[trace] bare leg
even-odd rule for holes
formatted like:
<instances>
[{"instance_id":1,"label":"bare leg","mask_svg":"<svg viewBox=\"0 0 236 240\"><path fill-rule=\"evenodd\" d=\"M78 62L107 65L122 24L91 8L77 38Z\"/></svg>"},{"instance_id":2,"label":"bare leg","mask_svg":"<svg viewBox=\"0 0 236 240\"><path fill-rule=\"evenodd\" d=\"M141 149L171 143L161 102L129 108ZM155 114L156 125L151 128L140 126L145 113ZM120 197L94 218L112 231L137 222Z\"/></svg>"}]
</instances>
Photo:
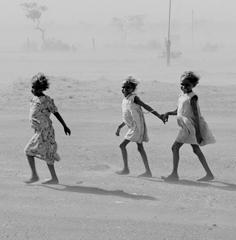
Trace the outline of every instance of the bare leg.
<instances>
[{"instance_id":1,"label":"bare leg","mask_svg":"<svg viewBox=\"0 0 236 240\"><path fill-rule=\"evenodd\" d=\"M192 144L193 151L197 156L199 160L204 168L206 172L206 176L202 178L198 179L198 181L209 181L214 179L214 177L207 163L206 159L199 146L195 144Z\"/></svg>"},{"instance_id":2,"label":"bare leg","mask_svg":"<svg viewBox=\"0 0 236 240\"><path fill-rule=\"evenodd\" d=\"M139 154L140 152L144 165L146 170L145 173L141 174L140 177L152 177L152 175L149 165L146 153L142 143L137 143Z\"/></svg>"},{"instance_id":3,"label":"bare leg","mask_svg":"<svg viewBox=\"0 0 236 240\"><path fill-rule=\"evenodd\" d=\"M173 162L173 168L172 172L168 177L164 177L163 179L169 181L178 181L179 178L178 173L179 157L179 150L183 145L183 143L180 143L175 141L173 145L172 146Z\"/></svg>"},{"instance_id":4,"label":"bare leg","mask_svg":"<svg viewBox=\"0 0 236 240\"><path fill-rule=\"evenodd\" d=\"M35 160L33 156L27 155L26 154L27 158L31 171L31 178L28 180L24 182L27 183L32 183L38 181L39 179L36 169L35 164Z\"/></svg>"},{"instance_id":5,"label":"bare leg","mask_svg":"<svg viewBox=\"0 0 236 240\"><path fill-rule=\"evenodd\" d=\"M48 167L51 175L51 179L44 182L42 183L45 184L57 184L59 183L55 170L54 165L47 164Z\"/></svg>"},{"instance_id":6,"label":"bare leg","mask_svg":"<svg viewBox=\"0 0 236 240\"><path fill-rule=\"evenodd\" d=\"M120 144L120 147L121 151L124 164L124 166L123 170L116 172L118 174L122 175L129 174L128 160L128 156L126 147L130 141L126 139Z\"/></svg>"}]
</instances>

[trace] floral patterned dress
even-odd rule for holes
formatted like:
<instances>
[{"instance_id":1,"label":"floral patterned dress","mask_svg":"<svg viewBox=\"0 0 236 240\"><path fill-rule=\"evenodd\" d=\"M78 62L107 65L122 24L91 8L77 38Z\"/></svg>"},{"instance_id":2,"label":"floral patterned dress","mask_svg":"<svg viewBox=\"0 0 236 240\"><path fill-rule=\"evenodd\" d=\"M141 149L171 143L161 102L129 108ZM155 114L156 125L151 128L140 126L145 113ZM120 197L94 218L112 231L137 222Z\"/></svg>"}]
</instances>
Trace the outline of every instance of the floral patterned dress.
<instances>
[{"instance_id":1,"label":"floral patterned dress","mask_svg":"<svg viewBox=\"0 0 236 240\"><path fill-rule=\"evenodd\" d=\"M59 161L61 159L57 153L57 144L55 140L55 136L54 129L52 125L52 122L50 118L50 114L58 111L54 103L53 99L46 95L39 97L35 96L31 99L30 106L30 117L29 115L31 127L34 129L35 133L28 143L25 148L25 153L30 156L33 156L46 161L50 165L54 164L55 161Z\"/></svg>"}]
</instances>

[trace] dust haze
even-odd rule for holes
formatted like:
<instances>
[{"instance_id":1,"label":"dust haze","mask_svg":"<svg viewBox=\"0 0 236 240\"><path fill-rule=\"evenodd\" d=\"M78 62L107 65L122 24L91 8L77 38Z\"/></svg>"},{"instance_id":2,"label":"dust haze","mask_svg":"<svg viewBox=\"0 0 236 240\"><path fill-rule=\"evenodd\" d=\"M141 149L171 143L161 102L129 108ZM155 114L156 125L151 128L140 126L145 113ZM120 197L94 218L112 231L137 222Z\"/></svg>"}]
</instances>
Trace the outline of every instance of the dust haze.
<instances>
[{"instance_id":1,"label":"dust haze","mask_svg":"<svg viewBox=\"0 0 236 240\"><path fill-rule=\"evenodd\" d=\"M104 240L108 239L121 240L165 239L172 240L223 240L235 240L236 232L236 204L235 200L236 182L235 146L236 138L235 120L236 116L236 70L235 66L236 56L235 8L236 4L234 0L171 0L170 45L170 65L167 67L167 52L169 0L8 0L0 0L0 84L0 190L0 240L37 239L60 240ZM175 117L170 116L168 123L164 124L152 114L145 114L150 141L145 146L153 177L149 178L136 177L143 172L142 161L137 151L136 144L130 144L128 148L130 171L129 176L121 176L114 173L122 167L122 158L119 147L124 138L126 130L122 130L119 137L114 134L122 120L121 107L122 98L121 85L126 76L131 75L141 81L136 92L142 100L160 113L175 110L180 88L179 83L180 75L187 70L192 70L201 76L199 84L194 89L198 95L201 112L209 125L216 139L216 143L202 148L208 163L216 179L209 182L195 181L204 175L203 169L187 143L182 149L179 170L180 181L171 183L164 182L161 176L168 176L172 168L172 154L171 147L178 132L178 128ZM32 98L30 78L38 72L42 72L49 77L50 87L45 93L53 98L60 113L72 132L71 136L66 136L60 123L52 116L61 161L55 165L60 181L59 185L45 185L40 183L50 175L44 163L38 159L36 163L40 178L39 182L25 185L24 181L29 178L30 170L23 150L33 133L29 123L29 103Z\"/></svg>"},{"instance_id":2,"label":"dust haze","mask_svg":"<svg viewBox=\"0 0 236 240\"><path fill-rule=\"evenodd\" d=\"M132 74L144 80L154 79L160 81L170 81L175 82L180 73L184 70L192 69L199 72L204 78L204 83L211 84L219 84L223 81L228 84L234 83L235 72L233 63L236 57L236 34L233 30L236 20L234 16L235 2L228 0L227 4L222 0L214 1L209 0L202 2L191 0L172 1L171 14L171 50L173 54L170 67L166 68L165 50L166 52L165 42L167 38L169 1L164 0L114 1L103 0L98 2L93 0L85 1L70 0L68 4L66 1L37 1L37 7L45 7L38 19L27 17L27 9L22 5L33 3L35 1L14 1L0 0L1 11L0 22L1 40L0 45L1 55L0 59L2 67L1 71L5 82L29 76L38 71L44 71L52 75L64 75L86 80L97 79L101 77L119 79ZM44 40L41 33L37 27L37 20L41 21L40 26L44 31Z\"/></svg>"}]
</instances>

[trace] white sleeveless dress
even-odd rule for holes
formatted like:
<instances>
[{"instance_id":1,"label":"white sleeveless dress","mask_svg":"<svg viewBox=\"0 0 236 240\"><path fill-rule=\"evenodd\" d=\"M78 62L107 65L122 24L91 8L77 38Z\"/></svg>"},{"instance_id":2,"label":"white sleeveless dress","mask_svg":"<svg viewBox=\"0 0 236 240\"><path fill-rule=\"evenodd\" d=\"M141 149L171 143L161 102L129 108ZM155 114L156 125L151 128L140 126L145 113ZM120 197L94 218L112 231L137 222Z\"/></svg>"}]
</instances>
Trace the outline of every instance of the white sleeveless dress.
<instances>
[{"instance_id":1,"label":"white sleeveless dress","mask_svg":"<svg viewBox=\"0 0 236 240\"><path fill-rule=\"evenodd\" d=\"M148 142L148 137L146 125L144 115L141 106L135 103L134 102L135 94L131 94L123 99L122 104L122 114L123 122L127 125L128 129L128 131L125 136L125 139L129 140L133 142L141 143L144 142Z\"/></svg>"},{"instance_id":2,"label":"white sleeveless dress","mask_svg":"<svg viewBox=\"0 0 236 240\"><path fill-rule=\"evenodd\" d=\"M194 119L194 115L192 109L191 103L190 102L192 97L196 95L194 92L190 92L192 93L182 93L179 98L178 100L177 121L177 122L180 127L180 129L176 139L177 142L184 143L193 144L197 144L196 133ZM197 100L197 107L199 116L199 120L200 130L203 140L200 144L200 146L203 146L209 144L215 143L215 139L211 131L208 126L207 122L204 119L201 114L199 105Z\"/></svg>"}]
</instances>

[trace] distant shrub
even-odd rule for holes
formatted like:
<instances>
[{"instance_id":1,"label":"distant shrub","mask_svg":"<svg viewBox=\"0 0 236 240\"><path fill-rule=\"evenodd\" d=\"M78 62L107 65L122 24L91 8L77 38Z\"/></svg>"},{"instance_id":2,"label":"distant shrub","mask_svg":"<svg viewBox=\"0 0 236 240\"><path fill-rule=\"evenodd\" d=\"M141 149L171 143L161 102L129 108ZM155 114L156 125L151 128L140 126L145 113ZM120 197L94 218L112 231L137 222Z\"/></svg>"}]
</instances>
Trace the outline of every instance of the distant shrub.
<instances>
[{"instance_id":1,"label":"distant shrub","mask_svg":"<svg viewBox=\"0 0 236 240\"><path fill-rule=\"evenodd\" d=\"M42 50L47 51L76 51L76 48L75 47L68 44L60 40L48 39L46 40L45 40L42 46Z\"/></svg>"}]
</instances>

